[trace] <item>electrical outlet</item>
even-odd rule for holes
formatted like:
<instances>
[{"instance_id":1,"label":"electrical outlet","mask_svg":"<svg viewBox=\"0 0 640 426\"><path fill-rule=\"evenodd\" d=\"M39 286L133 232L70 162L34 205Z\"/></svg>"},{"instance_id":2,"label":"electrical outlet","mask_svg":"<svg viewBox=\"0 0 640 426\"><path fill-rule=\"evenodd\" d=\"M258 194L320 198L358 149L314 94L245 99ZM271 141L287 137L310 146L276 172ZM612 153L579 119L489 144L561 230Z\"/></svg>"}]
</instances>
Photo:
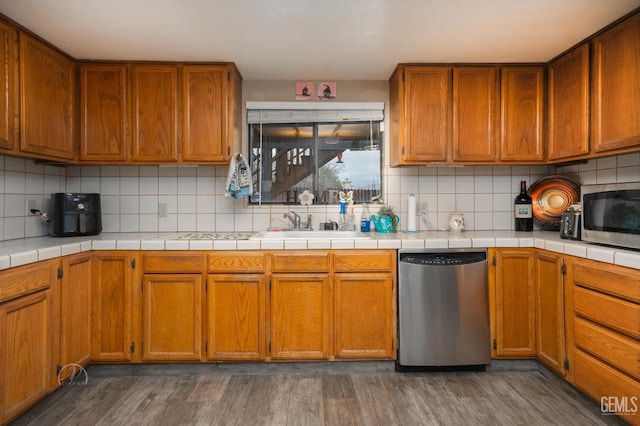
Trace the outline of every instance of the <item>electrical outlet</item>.
<instances>
[{"instance_id":1,"label":"electrical outlet","mask_svg":"<svg viewBox=\"0 0 640 426\"><path fill-rule=\"evenodd\" d=\"M36 201L31 199L27 200L27 215L31 215L34 214L30 211L36 209Z\"/></svg>"},{"instance_id":2,"label":"electrical outlet","mask_svg":"<svg viewBox=\"0 0 640 426\"><path fill-rule=\"evenodd\" d=\"M167 203L159 203L158 206L158 216L161 217L168 217L168 212Z\"/></svg>"},{"instance_id":3,"label":"electrical outlet","mask_svg":"<svg viewBox=\"0 0 640 426\"><path fill-rule=\"evenodd\" d=\"M421 216L424 212L428 212L428 202L424 201L422 202L417 202L416 205L416 215Z\"/></svg>"}]
</instances>

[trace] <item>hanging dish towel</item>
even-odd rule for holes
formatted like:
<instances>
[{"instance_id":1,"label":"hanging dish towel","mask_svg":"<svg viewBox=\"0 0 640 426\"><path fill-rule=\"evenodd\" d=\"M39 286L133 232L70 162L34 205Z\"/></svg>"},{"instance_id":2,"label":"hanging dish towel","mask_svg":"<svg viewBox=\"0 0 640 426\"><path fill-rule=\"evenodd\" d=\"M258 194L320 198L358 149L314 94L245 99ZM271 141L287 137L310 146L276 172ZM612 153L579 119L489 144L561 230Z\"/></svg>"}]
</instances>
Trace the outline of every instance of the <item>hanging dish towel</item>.
<instances>
[{"instance_id":1,"label":"hanging dish towel","mask_svg":"<svg viewBox=\"0 0 640 426\"><path fill-rule=\"evenodd\" d=\"M232 157L230 162L228 176L226 186L225 196L231 197L235 199L239 199L246 195L251 195L252 191L252 182L251 171L248 163L241 154L237 154Z\"/></svg>"}]
</instances>

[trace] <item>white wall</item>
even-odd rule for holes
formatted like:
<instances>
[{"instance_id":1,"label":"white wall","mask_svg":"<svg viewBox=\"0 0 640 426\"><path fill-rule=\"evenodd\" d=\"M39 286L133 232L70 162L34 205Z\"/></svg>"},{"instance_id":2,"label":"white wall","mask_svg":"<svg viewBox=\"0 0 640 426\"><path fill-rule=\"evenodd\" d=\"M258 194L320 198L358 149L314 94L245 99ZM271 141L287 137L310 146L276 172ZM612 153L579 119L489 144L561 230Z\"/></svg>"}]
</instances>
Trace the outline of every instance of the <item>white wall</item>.
<instances>
[{"instance_id":1,"label":"white wall","mask_svg":"<svg viewBox=\"0 0 640 426\"><path fill-rule=\"evenodd\" d=\"M9 240L27 237L41 236L48 232L47 226L38 216L34 216L27 213L27 200L35 200L36 208L42 210L48 209L48 204L45 200L49 200L49 194L64 191L65 185L65 168L38 164L32 160L6 156L0 156L0 240Z\"/></svg>"}]
</instances>

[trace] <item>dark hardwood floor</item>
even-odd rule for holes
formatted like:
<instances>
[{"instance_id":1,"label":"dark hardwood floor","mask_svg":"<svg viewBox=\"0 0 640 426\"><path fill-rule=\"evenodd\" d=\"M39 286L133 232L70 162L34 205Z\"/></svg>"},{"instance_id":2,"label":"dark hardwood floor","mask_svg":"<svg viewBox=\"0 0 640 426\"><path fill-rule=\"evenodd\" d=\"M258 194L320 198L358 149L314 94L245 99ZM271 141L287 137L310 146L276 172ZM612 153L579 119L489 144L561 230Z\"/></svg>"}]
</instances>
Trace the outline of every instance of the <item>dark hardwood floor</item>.
<instances>
[{"instance_id":1,"label":"dark hardwood floor","mask_svg":"<svg viewBox=\"0 0 640 426\"><path fill-rule=\"evenodd\" d=\"M519 369L492 368L484 372L445 372L395 373L392 363L349 363L275 364L216 364L185 366L93 366L88 369L89 381L87 385L64 385L15 421L15 425L383 425L598 425L623 424L617 417L601 415L599 405L542 367Z\"/></svg>"}]
</instances>

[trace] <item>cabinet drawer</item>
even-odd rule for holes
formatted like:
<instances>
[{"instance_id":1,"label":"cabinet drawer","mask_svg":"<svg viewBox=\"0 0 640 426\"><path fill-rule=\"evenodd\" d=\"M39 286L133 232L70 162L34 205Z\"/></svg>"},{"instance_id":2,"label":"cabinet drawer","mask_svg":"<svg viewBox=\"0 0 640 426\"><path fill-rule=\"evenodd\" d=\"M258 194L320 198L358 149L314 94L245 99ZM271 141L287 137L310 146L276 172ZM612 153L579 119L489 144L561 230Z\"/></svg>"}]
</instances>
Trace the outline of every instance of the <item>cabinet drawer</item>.
<instances>
[{"instance_id":1,"label":"cabinet drawer","mask_svg":"<svg viewBox=\"0 0 640 426\"><path fill-rule=\"evenodd\" d=\"M305 252L292 252L274 253L272 256L272 268L273 272L328 272L330 264L330 256L328 252L322 251L317 252L311 251Z\"/></svg>"},{"instance_id":2,"label":"cabinet drawer","mask_svg":"<svg viewBox=\"0 0 640 426\"><path fill-rule=\"evenodd\" d=\"M145 254L143 258L143 271L147 273L202 273L203 265L202 255L198 254L180 254L169 252L167 253L161 253Z\"/></svg>"},{"instance_id":3,"label":"cabinet drawer","mask_svg":"<svg viewBox=\"0 0 640 426\"><path fill-rule=\"evenodd\" d=\"M10 269L5 271L0 274L0 301L13 298L39 290L51 287L52 281L54 279L56 262L53 260L49 261L44 261Z\"/></svg>"},{"instance_id":4,"label":"cabinet drawer","mask_svg":"<svg viewBox=\"0 0 640 426\"><path fill-rule=\"evenodd\" d=\"M625 396L629 402L631 397L640 395L640 382L622 373L585 353L580 350L575 350L575 385L582 390L598 401L603 397L617 397L619 401Z\"/></svg>"},{"instance_id":5,"label":"cabinet drawer","mask_svg":"<svg viewBox=\"0 0 640 426\"><path fill-rule=\"evenodd\" d=\"M607 327L611 328L640 340L640 305L577 286L574 290L574 308L576 314L590 319Z\"/></svg>"},{"instance_id":6,"label":"cabinet drawer","mask_svg":"<svg viewBox=\"0 0 640 426\"><path fill-rule=\"evenodd\" d=\"M351 250L342 252L335 252L334 257L334 272L372 271L378 271L391 272L393 265L393 256L391 251L356 251Z\"/></svg>"},{"instance_id":7,"label":"cabinet drawer","mask_svg":"<svg viewBox=\"0 0 640 426\"><path fill-rule=\"evenodd\" d=\"M218 272L227 273L242 273L255 272L257 273L264 272L265 266L265 255L258 252L230 252L232 253L214 254L208 255L208 271L216 273Z\"/></svg>"},{"instance_id":8,"label":"cabinet drawer","mask_svg":"<svg viewBox=\"0 0 640 426\"><path fill-rule=\"evenodd\" d=\"M605 360L617 368L639 379L640 375L640 342L612 331L580 318L576 318L575 323L575 343L577 347L598 357Z\"/></svg>"},{"instance_id":9,"label":"cabinet drawer","mask_svg":"<svg viewBox=\"0 0 640 426\"><path fill-rule=\"evenodd\" d=\"M615 266L593 261L579 259L574 261L574 281L576 285L590 288L617 296L640 303L640 272L635 270L619 266Z\"/></svg>"}]
</instances>

